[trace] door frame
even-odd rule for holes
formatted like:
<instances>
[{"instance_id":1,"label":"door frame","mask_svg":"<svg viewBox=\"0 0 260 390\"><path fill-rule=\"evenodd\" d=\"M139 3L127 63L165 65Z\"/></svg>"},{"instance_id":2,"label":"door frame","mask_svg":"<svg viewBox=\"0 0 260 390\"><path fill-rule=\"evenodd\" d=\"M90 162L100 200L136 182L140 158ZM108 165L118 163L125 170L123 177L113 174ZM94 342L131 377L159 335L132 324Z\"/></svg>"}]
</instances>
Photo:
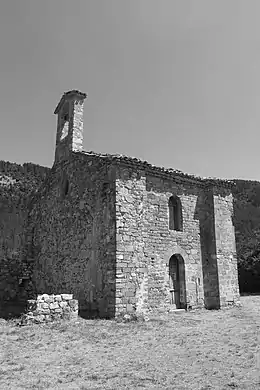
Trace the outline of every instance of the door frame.
<instances>
[{"instance_id":1,"label":"door frame","mask_svg":"<svg viewBox=\"0 0 260 390\"><path fill-rule=\"evenodd\" d=\"M173 254L169 260L169 289L171 296L171 303L176 305L176 309L186 309L187 304L186 295L186 291L185 270L185 266L183 257L179 254Z\"/></svg>"}]
</instances>

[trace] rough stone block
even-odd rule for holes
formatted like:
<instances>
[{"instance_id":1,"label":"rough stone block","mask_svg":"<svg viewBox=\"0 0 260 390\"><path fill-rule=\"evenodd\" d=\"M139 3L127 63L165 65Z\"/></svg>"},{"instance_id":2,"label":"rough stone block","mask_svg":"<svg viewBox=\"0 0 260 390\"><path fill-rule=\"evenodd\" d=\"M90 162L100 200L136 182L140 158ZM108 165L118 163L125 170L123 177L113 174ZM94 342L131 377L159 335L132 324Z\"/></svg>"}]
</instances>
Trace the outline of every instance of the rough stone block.
<instances>
[{"instance_id":1,"label":"rough stone block","mask_svg":"<svg viewBox=\"0 0 260 390\"><path fill-rule=\"evenodd\" d=\"M42 300L46 301L49 300L49 295L47 294L42 294L41 299Z\"/></svg>"},{"instance_id":2,"label":"rough stone block","mask_svg":"<svg viewBox=\"0 0 260 390\"><path fill-rule=\"evenodd\" d=\"M126 291L125 294L126 297L134 297L135 296L135 292L130 290L131 291Z\"/></svg>"},{"instance_id":3,"label":"rough stone block","mask_svg":"<svg viewBox=\"0 0 260 390\"><path fill-rule=\"evenodd\" d=\"M63 313L58 313L52 312L50 316L51 316L51 320L53 321L57 320L61 318L61 314Z\"/></svg>"},{"instance_id":4,"label":"rough stone block","mask_svg":"<svg viewBox=\"0 0 260 390\"><path fill-rule=\"evenodd\" d=\"M78 301L74 299L73 299L68 302L68 303L70 307L74 310L77 310L78 308Z\"/></svg>"},{"instance_id":5,"label":"rough stone block","mask_svg":"<svg viewBox=\"0 0 260 390\"><path fill-rule=\"evenodd\" d=\"M50 303L50 307L49 305L50 309L51 310L58 309L59 307L59 306L58 302L53 302L55 303Z\"/></svg>"},{"instance_id":6,"label":"rough stone block","mask_svg":"<svg viewBox=\"0 0 260 390\"><path fill-rule=\"evenodd\" d=\"M33 321L36 323L40 323L44 322L45 316L43 315L36 315L38 316L34 317Z\"/></svg>"},{"instance_id":7,"label":"rough stone block","mask_svg":"<svg viewBox=\"0 0 260 390\"><path fill-rule=\"evenodd\" d=\"M49 309L49 304L48 303L44 301L45 302L40 302L38 305L38 309Z\"/></svg>"},{"instance_id":8,"label":"rough stone block","mask_svg":"<svg viewBox=\"0 0 260 390\"><path fill-rule=\"evenodd\" d=\"M39 309L38 312L40 315L46 315L50 314L50 309Z\"/></svg>"},{"instance_id":9,"label":"rough stone block","mask_svg":"<svg viewBox=\"0 0 260 390\"><path fill-rule=\"evenodd\" d=\"M73 298L73 294L61 294L62 299L65 300L72 300Z\"/></svg>"},{"instance_id":10,"label":"rough stone block","mask_svg":"<svg viewBox=\"0 0 260 390\"><path fill-rule=\"evenodd\" d=\"M27 309L28 311L32 311L36 310L38 302L34 300L28 300L27 303ZM43 300L42 302L44 302Z\"/></svg>"},{"instance_id":11,"label":"rough stone block","mask_svg":"<svg viewBox=\"0 0 260 390\"><path fill-rule=\"evenodd\" d=\"M53 303L54 301L54 295L49 295L49 296L45 298L45 301L49 303Z\"/></svg>"},{"instance_id":12,"label":"rough stone block","mask_svg":"<svg viewBox=\"0 0 260 390\"><path fill-rule=\"evenodd\" d=\"M133 305L131 304L127 304L126 307L126 311L129 312L133 312L134 310Z\"/></svg>"}]
</instances>

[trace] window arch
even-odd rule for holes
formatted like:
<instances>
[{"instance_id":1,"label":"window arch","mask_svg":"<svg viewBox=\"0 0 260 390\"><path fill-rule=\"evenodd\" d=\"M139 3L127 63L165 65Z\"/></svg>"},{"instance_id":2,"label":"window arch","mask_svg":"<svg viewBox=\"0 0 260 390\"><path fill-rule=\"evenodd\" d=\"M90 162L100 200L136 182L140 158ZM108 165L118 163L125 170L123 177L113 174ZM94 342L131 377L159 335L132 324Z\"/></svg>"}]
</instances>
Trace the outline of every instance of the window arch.
<instances>
[{"instance_id":1,"label":"window arch","mask_svg":"<svg viewBox=\"0 0 260 390\"><path fill-rule=\"evenodd\" d=\"M172 230L181 231L183 230L182 215L182 207L180 198L174 195L172 195L169 199L168 205L169 209L169 229Z\"/></svg>"}]
</instances>

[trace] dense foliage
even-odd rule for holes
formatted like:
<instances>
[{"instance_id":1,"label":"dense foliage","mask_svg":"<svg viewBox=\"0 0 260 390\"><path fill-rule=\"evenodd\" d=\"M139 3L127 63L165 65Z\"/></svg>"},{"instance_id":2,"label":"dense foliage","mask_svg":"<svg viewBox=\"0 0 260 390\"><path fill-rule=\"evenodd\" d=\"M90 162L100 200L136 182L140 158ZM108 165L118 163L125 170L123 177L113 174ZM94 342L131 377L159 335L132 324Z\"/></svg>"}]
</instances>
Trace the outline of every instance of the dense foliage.
<instances>
[{"instance_id":1,"label":"dense foliage","mask_svg":"<svg viewBox=\"0 0 260 390\"><path fill-rule=\"evenodd\" d=\"M17 206L26 203L29 197L41 184L50 170L49 168L44 167L30 163L26 163L22 165L17 164L4 161L0 161L0 192L1 206L3 207L6 202L11 206ZM9 178L13 181L11 182L6 181L5 185L5 178Z\"/></svg>"},{"instance_id":2,"label":"dense foliage","mask_svg":"<svg viewBox=\"0 0 260 390\"><path fill-rule=\"evenodd\" d=\"M236 180L233 191L234 201L234 221L236 237L236 244L238 260L239 282L241 292L260 292L260 182L240 180Z\"/></svg>"},{"instance_id":3,"label":"dense foliage","mask_svg":"<svg viewBox=\"0 0 260 390\"><path fill-rule=\"evenodd\" d=\"M26 223L28 201L33 194L39 187L45 179L50 169L29 163L22 165L24 166L4 161L0 161L0 316L8 315L9 312L14 310L18 303L21 293L19 281L22 272L21 268L22 264L22 252L24 236L24 227Z\"/></svg>"}]
</instances>

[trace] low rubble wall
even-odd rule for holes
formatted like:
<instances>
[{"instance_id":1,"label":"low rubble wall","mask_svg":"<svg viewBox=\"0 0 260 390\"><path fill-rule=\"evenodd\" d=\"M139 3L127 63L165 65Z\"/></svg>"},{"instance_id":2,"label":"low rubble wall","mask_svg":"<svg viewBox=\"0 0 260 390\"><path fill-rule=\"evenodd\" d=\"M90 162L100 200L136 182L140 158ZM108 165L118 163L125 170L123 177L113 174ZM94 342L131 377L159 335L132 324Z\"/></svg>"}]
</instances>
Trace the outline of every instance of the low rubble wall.
<instances>
[{"instance_id":1,"label":"low rubble wall","mask_svg":"<svg viewBox=\"0 0 260 390\"><path fill-rule=\"evenodd\" d=\"M49 322L61 319L72 319L78 317L78 300L74 299L72 294L68 294L52 295L44 294L39 296L38 294L37 299L32 300L28 300L27 304L27 308L25 313L22 317L22 324L40 323Z\"/></svg>"}]
</instances>

